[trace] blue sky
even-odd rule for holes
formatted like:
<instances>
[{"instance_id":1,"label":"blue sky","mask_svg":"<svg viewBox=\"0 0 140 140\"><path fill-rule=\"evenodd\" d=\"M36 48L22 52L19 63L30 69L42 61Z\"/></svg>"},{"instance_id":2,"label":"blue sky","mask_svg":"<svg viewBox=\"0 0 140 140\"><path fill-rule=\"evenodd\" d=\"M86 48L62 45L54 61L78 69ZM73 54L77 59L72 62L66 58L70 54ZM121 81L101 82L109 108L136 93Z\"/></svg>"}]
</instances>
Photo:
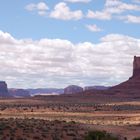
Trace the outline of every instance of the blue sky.
<instances>
[{"instance_id":1,"label":"blue sky","mask_svg":"<svg viewBox=\"0 0 140 140\"><path fill-rule=\"evenodd\" d=\"M125 23L125 19L123 20L118 19L119 17L124 16L124 17L131 14L131 15L136 16L140 16L140 11L138 10L125 10L122 12L118 14L112 14L112 18L108 20L105 20L93 18L87 18L86 16L89 10L97 11L102 12L105 8L105 0L91 0L91 1L87 3L81 2L73 3L60 0L51 0L43 1L49 8L50 9L46 10L46 14L42 16L38 15L38 9L29 11L25 7L28 5L32 3L37 4L41 2L43 2L39 0L33 1L35 0L11 0L13 1L3 0L5 1L1 1L0 8L0 15L1 19L0 26L1 30L4 31L11 33L14 37L19 38L27 38L38 39L46 37L49 38L56 38L67 39L71 41L76 43L81 42L88 41L96 43L99 42L99 39L107 34L113 33L122 34L135 37L135 38L139 38L140 34L139 35L140 31L139 24L137 23L131 23L132 21L128 23ZM83 13L83 17L78 20L71 19L69 20L56 19L51 17L49 17L50 12L53 11L54 7L58 4L64 2L68 5L67 6L72 10L70 11L81 10ZM88 25L96 25L97 27L101 29L101 31L97 32L95 32L89 31L85 26ZM140 5L132 0L124 0L123 3L125 3L129 4L128 6L136 5Z\"/></svg>"},{"instance_id":2,"label":"blue sky","mask_svg":"<svg viewBox=\"0 0 140 140\"><path fill-rule=\"evenodd\" d=\"M131 75L133 55L139 55L140 43L140 0L43 0L45 1L37 0L4 0L0 2L0 43L2 52L0 54L0 63L5 67L1 71L1 79L7 81L10 87L18 87L22 88L33 87L64 87L70 84L75 84L83 86L90 85L113 85L127 79ZM17 56L17 51L21 55ZM30 50L31 56L28 55ZM41 72L43 68L45 72ZM35 68L39 71L34 71ZM35 57L38 60L34 60ZM8 60L5 62L2 60ZM22 76L22 79L18 79ZM45 84L49 81L49 84Z\"/></svg>"}]
</instances>

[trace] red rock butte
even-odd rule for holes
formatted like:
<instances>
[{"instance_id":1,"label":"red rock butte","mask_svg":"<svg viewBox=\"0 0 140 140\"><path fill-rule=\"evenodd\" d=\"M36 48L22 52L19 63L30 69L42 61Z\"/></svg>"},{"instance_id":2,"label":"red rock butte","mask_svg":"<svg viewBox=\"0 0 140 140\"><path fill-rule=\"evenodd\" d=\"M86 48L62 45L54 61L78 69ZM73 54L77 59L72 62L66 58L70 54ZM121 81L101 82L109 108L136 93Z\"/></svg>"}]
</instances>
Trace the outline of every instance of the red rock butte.
<instances>
[{"instance_id":1,"label":"red rock butte","mask_svg":"<svg viewBox=\"0 0 140 140\"><path fill-rule=\"evenodd\" d=\"M134 56L133 67L133 73L132 77L131 77L126 81L122 83L111 88L112 89L123 91L127 91L127 93L136 93L140 92L140 57Z\"/></svg>"},{"instance_id":2,"label":"red rock butte","mask_svg":"<svg viewBox=\"0 0 140 140\"><path fill-rule=\"evenodd\" d=\"M134 56L133 69L133 76L130 78L140 78L140 57L138 57Z\"/></svg>"}]
</instances>

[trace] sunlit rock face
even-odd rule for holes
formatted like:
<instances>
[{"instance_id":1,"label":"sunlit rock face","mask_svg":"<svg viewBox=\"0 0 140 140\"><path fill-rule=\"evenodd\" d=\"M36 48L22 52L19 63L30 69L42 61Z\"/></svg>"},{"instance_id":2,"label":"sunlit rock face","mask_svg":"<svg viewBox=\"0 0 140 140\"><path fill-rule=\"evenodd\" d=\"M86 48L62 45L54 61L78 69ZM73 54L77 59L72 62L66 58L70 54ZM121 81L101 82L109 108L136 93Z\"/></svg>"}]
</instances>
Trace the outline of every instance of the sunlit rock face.
<instances>
[{"instance_id":1,"label":"sunlit rock face","mask_svg":"<svg viewBox=\"0 0 140 140\"><path fill-rule=\"evenodd\" d=\"M0 97L10 97L10 95L8 91L7 85L5 81L0 81Z\"/></svg>"},{"instance_id":2,"label":"sunlit rock face","mask_svg":"<svg viewBox=\"0 0 140 140\"><path fill-rule=\"evenodd\" d=\"M73 85L71 85L67 87L64 89L64 94L73 94L83 92L83 88L79 86Z\"/></svg>"},{"instance_id":3,"label":"sunlit rock face","mask_svg":"<svg viewBox=\"0 0 140 140\"><path fill-rule=\"evenodd\" d=\"M131 91L131 93L139 92L140 94L140 57L134 56L133 67L133 73L132 77L131 77L126 81L120 84L113 87L111 87L111 89L115 89L119 90L123 91L121 90L126 91Z\"/></svg>"}]
</instances>

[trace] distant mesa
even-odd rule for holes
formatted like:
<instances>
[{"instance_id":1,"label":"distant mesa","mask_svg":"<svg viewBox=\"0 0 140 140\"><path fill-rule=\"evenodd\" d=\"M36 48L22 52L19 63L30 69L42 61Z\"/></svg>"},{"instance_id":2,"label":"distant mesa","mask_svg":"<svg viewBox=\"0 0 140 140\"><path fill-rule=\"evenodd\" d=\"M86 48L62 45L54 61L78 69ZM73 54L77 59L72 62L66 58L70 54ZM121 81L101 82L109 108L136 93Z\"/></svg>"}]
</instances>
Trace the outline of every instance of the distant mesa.
<instances>
[{"instance_id":1,"label":"distant mesa","mask_svg":"<svg viewBox=\"0 0 140 140\"><path fill-rule=\"evenodd\" d=\"M7 85L5 81L0 81L0 97L10 97L11 96L8 91Z\"/></svg>"},{"instance_id":2,"label":"distant mesa","mask_svg":"<svg viewBox=\"0 0 140 140\"><path fill-rule=\"evenodd\" d=\"M83 89L86 91L93 90L105 90L109 89L109 87L103 86L87 86Z\"/></svg>"},{"instance_id":3,"label":"distant mesa","mask_svg":"<svg viewBox=\"0 0 140 140\"><path fill-rule=\"evenodd\" d=\"M123 91L127 91L127 93L129 92L133 93L131 92L135 93L140 92L140 57L134 56L133 67L133 73L132 77L131 77L126 81L120 84L110 88L111 89L116 90L120 91L118 90Z\"/></svg>"},{"instance_id":4,"label":"distant mesa","mask_svg":"<svg viewBox=\"0 0 140 140\"><path fill-rule=\"evenodd\" d=\"M67 87L64 89L64 94L72 94L79 93L83 92L83 88L79 86L75 85L71 85Z\"/></svg>"},{"instance_id":5,"label":"distant mesa","mask_svg":"<svg viewBox=\"0 0 140 140\"><path fill-rule=\"evenodd\" d=\"M9 89L9 94L10 92L11 96L16 97L20 97L18 98L23 97L30 97L30 95L29 91L28 91L24 89Z\"/></svg>"}]
</instances>

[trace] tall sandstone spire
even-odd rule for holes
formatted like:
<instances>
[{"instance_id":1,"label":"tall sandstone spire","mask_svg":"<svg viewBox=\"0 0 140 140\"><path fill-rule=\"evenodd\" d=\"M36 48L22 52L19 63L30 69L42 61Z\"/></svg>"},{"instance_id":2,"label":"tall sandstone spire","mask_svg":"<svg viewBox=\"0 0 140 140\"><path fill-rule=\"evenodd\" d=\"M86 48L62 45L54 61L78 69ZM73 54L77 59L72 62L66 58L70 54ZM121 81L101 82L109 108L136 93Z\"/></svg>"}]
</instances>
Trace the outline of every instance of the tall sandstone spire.
<instances>
[{"instance_id":1,"label":"tall sandstone spire","mask_svg":"<svg viewBox=\"0 0 140 140\"><path fill-rule=\"evenodd\" d=\"M111 89L121 91L125 91L127 93L140 93L140 57L134 56L133 67L133 73L132 77L131 77L126 81L122 83L120 83L120 84L110 88Z\"/></svg>"},{"instance_id":2,"label":"tall sandstone spire","mask_svg":"<svg viewBox=\"0 0 140 140\"><path fill-rule=\"evenodd\" d=\"M134 56L133 67L133 76L130 78L140 78L140 57L138 57Z\"/></svg>"}]
</instances>

